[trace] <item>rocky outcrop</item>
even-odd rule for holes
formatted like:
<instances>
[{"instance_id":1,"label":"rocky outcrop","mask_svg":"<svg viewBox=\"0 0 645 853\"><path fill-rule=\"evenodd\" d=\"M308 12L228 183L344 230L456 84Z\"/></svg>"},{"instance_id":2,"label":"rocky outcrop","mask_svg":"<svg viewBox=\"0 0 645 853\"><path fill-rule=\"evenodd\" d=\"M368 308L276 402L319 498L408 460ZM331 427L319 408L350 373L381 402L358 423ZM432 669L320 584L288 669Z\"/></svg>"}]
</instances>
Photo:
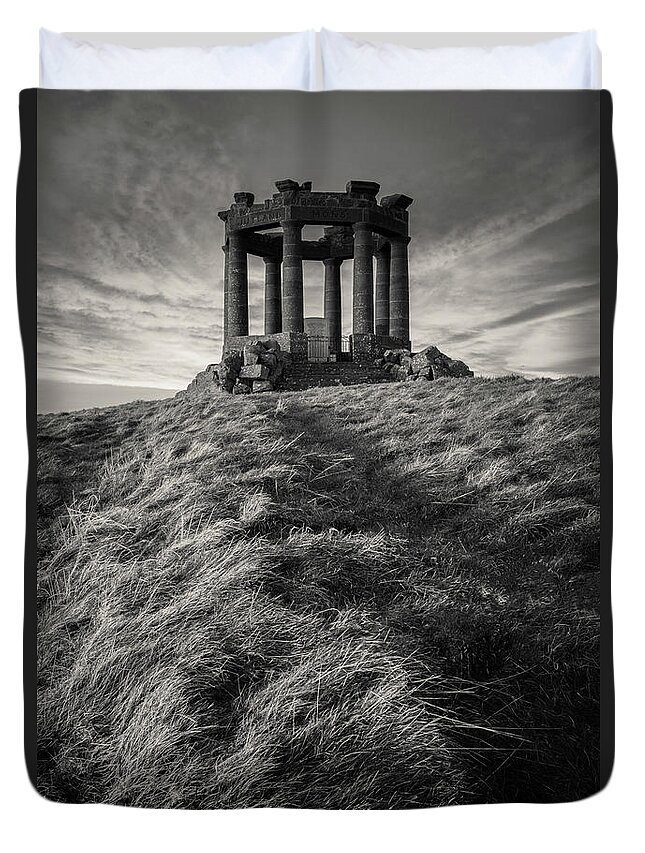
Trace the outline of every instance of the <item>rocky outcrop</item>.
<instances>
[{"instance_id":1,"label":"rocky outcrop","mask_svg":"<svg viewBox=\"0 0 645 853\"><path fill-rule=\"evenodd\" d=\"M443 353L435 346L429 346L416 354L412 354L408 349L394 349L386 350L381 358L376 359L374 363L394 378L400 381L420 380L432 380L443 377L467 378L475 375L463 361L453 359Z\"/></svg>"}]
</instances>

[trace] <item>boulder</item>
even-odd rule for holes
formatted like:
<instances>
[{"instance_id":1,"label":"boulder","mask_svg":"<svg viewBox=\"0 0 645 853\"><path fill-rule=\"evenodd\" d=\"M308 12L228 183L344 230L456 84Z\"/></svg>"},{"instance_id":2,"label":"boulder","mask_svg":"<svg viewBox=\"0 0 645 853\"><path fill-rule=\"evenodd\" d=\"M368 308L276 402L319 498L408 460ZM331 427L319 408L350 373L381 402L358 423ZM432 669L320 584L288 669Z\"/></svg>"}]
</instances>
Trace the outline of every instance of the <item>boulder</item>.
<instances>
[{"instance_id":1,"label":"boulder","mask_svg":"<svg viewBox=\"0 0 645 853\"><path fill-rule=\"evenodd\" d=\"M247 394L251 392L251 387L246 383L238 381L232 386L232 394Z\"/></svg>"},{"instance_id":2,"label":"boulder","mask_svg":"<svg viewBox=\"0 0 645 853\"><path fill-rule=\"evenodd\" d=\"M437 361L433 366L433 373L435 379L447 377L450 377L451 375L449 368L441 361Z\"/></svg>"},{"instance_id":3,"label":"boulder","mask_svg":"<svg viewBox=\"0 0 645 853\"><path fill-rule=\"evenodd\" d=\"M399 361L400 365L407 368L412 373L413 361L411 355L407 354L402 354Z\"/></svg>"},{"instance_id":4,"label":"boulder","mask_svg":"<svg viewBox=\"0 0 645 853\"><path fill-rule=\"evenodd\" d=\"M271 369L276 367L278 360L277 355L273 352L269 350L256 357L261 364L265 365Z\"/></svg>"},{"instance_id":5,"label":"boulder","mask_svg":"<svg viewBox=\"0 0 645 853\"><path fill-rule=\"evenodd\" d=\"M273 382L266 380L254 380L252 383L252 393L270 391L274 390Z\"/></svg>"},{"instance_id":6,"label":"boulder","mask_svg":"<svg viewBox=\"0 0 645 853\"><path fill-rule=\"evenodd\" d=\"M251 346L245 346L243 353L243 360L245 366L253 365L257 363L261 355Z\"/></svg>"},{"instance_id":7,"label":"boulder","mask_svg":"<svg viewBox=\"0 0 645 853\"><path fill-rule=\"evenodd\" d=\"M466 378L474 376L474 374L463 361L453 359L441 351L435 346L428 346L412 358L412 367L415 373L427 379L446 377Z\"/></svg>"},{"instance_id":8,"label":"boulder","mask_svg":"<svg viewBox=\"0 0 645 853\"><path fill-rule=\"evenodd\" d=\"M240 351L227 351L224 355L220 363L219 368L225 367L234 371L239 371L242 365L242 357Z\"/></svg>"},{"instance_id":9,"label":"boulder","mask_svg":"<svg viewBox=\"0 0 645 853\"><path fill-rule=\"evenodd\" d=\"M410 373L408 368L398 365L392 367L391 373L397 380L401 381L405 381Z\"/></svg>"},{"instance_id":10,"label":"boulder","mask_svg":"<svg viewBox=\"0 0 645 853\"><path fill-rule=\"evenodd\" d=\"M434 346L429 346L413 356L412 361L413 369L418 370L432 364L434 360L443 354Z\"/></svg>"},{"instance_id":11,"label":"boulder","mask_svg":"<svg viewBox=\"0 0 645 853\"><path fill-rule=\"evenodd\" d=\"M450 375L458 377L473 377L474 374L463 361L451 359L448 366L450 373Z\"/></svg>"},{"instance_id":12,"label":"boulder","mask_svg":"<svg viewBox=\"0 0 645 853\"><path fill-rule=\"evenodd\" d=\"M219 383L219 377L216 365L212 364L207 366L205 370L197 374L190 386L192 390L199 391L203 390L211 385Z\"/></svg>"},{"instance_id":13,"label":"boulder","mask_svg":"<svg viewBox=\"0 0 645 853\"><path fill-rule=\"evenodd\" d=\"M264 380L269 378L269 368L265 365L257 363L259 364L246 365L242 367L239 373L239 379Z\"/></svg>"}]
</instances>

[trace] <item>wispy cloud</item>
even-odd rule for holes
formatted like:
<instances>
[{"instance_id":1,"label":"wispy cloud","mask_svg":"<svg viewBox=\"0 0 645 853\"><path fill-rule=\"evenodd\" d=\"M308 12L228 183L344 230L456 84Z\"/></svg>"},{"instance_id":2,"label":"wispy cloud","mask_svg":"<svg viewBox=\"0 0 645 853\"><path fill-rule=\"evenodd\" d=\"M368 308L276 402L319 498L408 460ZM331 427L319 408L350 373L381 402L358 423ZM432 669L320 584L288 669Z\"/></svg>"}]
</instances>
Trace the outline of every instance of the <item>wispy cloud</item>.
<instances>
[{"instance_id":1,"label":"wispy cloud","mask_svg":"<svg viewBox=\"0 0 645 853\"><path fill-rule=\"evenodd\" d=\"M312 180L320 188L341 189L349 177L380 179L384 192L406 191L416 199L411 210L412 337L417 346L432 342L484 372L585 373L598 371L599 242L597 103L594 93L341 94L318 96L271 93L108 93L44 92L39 98L39 376L48 379L179 388L221 352L222 226L216 214L240 188L268 198L274 180L286 176ZM250 260L250 329L261 332L263 263ZM322 311L322 268L306 265L305 311L314 315ZM343 301L346 331L350 330L351 262L343 267Z\"/></svg>"}]
</instances>

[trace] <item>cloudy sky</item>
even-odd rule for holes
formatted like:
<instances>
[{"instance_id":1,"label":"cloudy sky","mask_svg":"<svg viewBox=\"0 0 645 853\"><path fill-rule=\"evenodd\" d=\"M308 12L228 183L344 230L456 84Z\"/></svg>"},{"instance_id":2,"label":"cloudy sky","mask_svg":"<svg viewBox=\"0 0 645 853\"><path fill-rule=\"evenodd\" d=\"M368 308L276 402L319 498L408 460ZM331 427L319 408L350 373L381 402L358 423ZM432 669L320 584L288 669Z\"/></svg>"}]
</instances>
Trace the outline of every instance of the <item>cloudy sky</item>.
<instances>
[{"instance_id":1,"label":"cloudy sky","mask_svg":"<svg viewBox=\"0 0 645 853\"><path fill-rule=\"evenodd\" d=\"M221 352L223 229L216 210L227 207L235 190L254 191L257 201L271 196L276 179L313 180L314 189L342 190L348 178L378 180L384 194L403 192L416 199L410 210L411 331L415 348L432 343L484 374L519 372L529 375L587 374L599 372L599 106L597 93L238 93L80 93L39 92L38 228L39 246L39 378L43 383L132 388L180 389ZM262 260L250 260L251 333L262 331ZM305 264L306 315L322 314L322 265ZM351 326L351 261L342 265L346 332Z\"/></svg>"}]
</instances>

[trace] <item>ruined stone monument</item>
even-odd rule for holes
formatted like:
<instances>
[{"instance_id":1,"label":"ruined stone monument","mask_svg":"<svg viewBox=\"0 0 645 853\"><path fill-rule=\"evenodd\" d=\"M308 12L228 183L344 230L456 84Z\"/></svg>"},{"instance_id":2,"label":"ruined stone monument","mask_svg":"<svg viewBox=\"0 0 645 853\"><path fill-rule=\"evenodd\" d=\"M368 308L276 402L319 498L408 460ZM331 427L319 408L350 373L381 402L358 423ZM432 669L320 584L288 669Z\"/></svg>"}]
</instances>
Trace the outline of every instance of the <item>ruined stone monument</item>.
<instances>
[{"instance_id":1,"label":"ruined stone monument","mask_svg":"<svg viewBox=\"0 0 645 853\"><path fill-rule=\"evenodd\" d=\"M287 179L276 182L277 193L258 205L252 192L235 192L233 205L217 214L225 224L224 257L224 343L221 363L209 365L190 382L186 394L198 394L216 387L235 394L275 390L301 390L308 387L473 376L467 365L447 356L433 345L414 355L410 338L408 245L410 241L408 209L413 200L407 195L395 194L376 199L381 185L370 181L349 180L344 192L314 192L311 184ZM249 309L248 254L264 259L264 335L249 335ZM304 317L303 261L321 260L324 270L322 278L324 317ZM352 301L352 332L346 339L342 333L341 267L344 260L353 260ZM316 240L302 239L305 225L323 226L323 236Z\"/></svg>"},{"instance_id":2,"label":"ruined stone monument","mask_svg":"<svg viewBox=\"0 0 645 853\"><path fill-rule=\"evenodd\" d=\"M262 203L256 203L251 192L235 192L233 205L217 214L225 222L224 261L224 351L241 350L250 342L248 311L248 254L262 257L265 264L264 306L264 334L278 341L282 350L291 353L293 361L308 361L309 340L305 328L303 289L303 260L317 260L323 263L324 318L329 360L340 359L344 349L349 360L361 362L374 359L386 348L410 348L408 248L409 239L408 209L413 200L407 195L395 194L376 199L381 185L372 181L350 180L344 192L313 192L311 182L300 183L286 178L276 182L277 193ZM352 330L347 347L343 346L341 306L341 264L353 258L353 281ZM304 240L302 234L305 225L324 226L324 234L319 240Z\"/></svg>"}]
</instances>

